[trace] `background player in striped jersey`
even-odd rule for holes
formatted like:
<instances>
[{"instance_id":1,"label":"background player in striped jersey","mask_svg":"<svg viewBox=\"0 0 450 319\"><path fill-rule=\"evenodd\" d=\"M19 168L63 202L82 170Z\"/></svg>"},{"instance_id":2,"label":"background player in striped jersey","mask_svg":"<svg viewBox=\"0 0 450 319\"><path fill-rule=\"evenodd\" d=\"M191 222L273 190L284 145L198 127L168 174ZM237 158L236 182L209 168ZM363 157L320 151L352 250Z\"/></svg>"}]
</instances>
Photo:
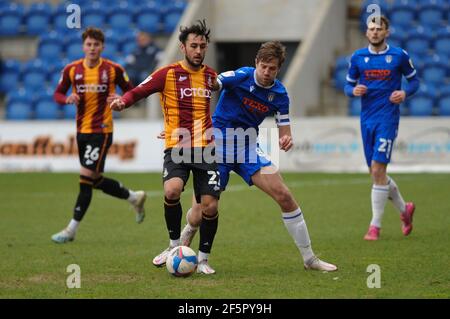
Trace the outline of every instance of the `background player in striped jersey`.
<instances>
[{"instance_id":1,"label":"background player in striped jersey","mask_svg":"<svg viewBox=\"0 0 450 319\"><path fill-rule=\"evenodd\" d=\"M200 204L201 217L200 240L197 272L207 274L215 273L214 269L208 264L208 259L218 225L218 200L220 192L220 183L218 169L214 154L214 144L211 134L212 123L210 111L211 94L216 77L216 72L208 66L203 64L209 41L209 32L204 20L188 27L181 27L179 37L181 50L184 55L184 60L158 69L137 87L127 93L121 98L115 99L111 104L111 108L115 110L121 110L154 93L159 92L161 105L164 116L165 130L166 134L165 141L163 180L165 197L164 204L165 218L170 240L169 247L153 259L153 264L158 267L164 265L170 249L180 244L182 209L179 198L192 171L196 201ZM200 158L195 158L196 154L201 154Z\"/></svg>"},{"instance_id":2,"label":"background player in striped jersey","mask_svg":"<svg viewBox=\"0 0 450 319\"><path fill-rule=\"evenodd\" d=\"M288 151L293 147L289 116L289 98L285 87L276 77L285 59L285 47L279 42L271 41L262 44L257 53L255 61L257 67L244 67L234 71L225 72L219 75L216 86L222 90L213 119L214 132L219 166L221 187L223 191L228 183L230 171L234 171L243 178L249 186L253 184L275 200L282 211L281 216L288 231L294 240L302 255L305 269L328 271L334 271L338 268L334 265L320 260L313 252L307 227L300 207L275 167L259 148L257 141L258 127L267 116L275 115L279 133L279 146L281 150ZM198 204L193 203L192 209L188 211L187 218L188 222L181 234L181 241L183 245L189 245L201 221ZM247 130L245 134L240 134L243 130Z\"/></svg>"},{"instance_id":3,"label":"background player in striped jersey","mask_svg":"<svg viewBox=\"0 0 450 319\"><path fill-rule=\"evenodd\" d=\"M412 222L415 205L411 202L405 203L394 180L387 175L387 166L390 161L394 142L397 136L400 117L399 104L418 90L419 83L414 66L407 52L398 47L390 47L386 42L389 32L389 20L384 17L376 17L368 24L366 35L370 45L366 48L357 50L352 56L345 88L346 95L350 97L360 96L362 105L360 121L365 156L373 182L371 195L372 207L372 218L368 231L364 237L365 240L379 240L382 218L387 200L391 199L393 203L400 213L400 217L402 224L402 231L405 236L409 235L412 230ZM401 89L402 76L407 77L408 83L407 88Z\"/></svg>"},{"instance_id":4,"label":"background player in striped jersey","mask_svg":"<svg viewBox=\"0 0 450 319\"><path fill-rule=\"evenodd\" d=\"M144 204L146 197L144 190L135 192L124 187L118 181L102 176L108 150L112 143L113 136L113 119L112 112L108 105L115 96L115 88L118 84L123 91L128 91L133 88L124 69L117 64L109 60L100 57L104 47L104 35L101 30L94 28L87 28L82 35L84 58L73 62L67 65L62 72L62 76L54 94L55 101L61 104L76 104L77 108L76 122L77 126L77 142L81 167L80 172L80 189L74 210L73 218L65 229L51 237L55 243L65 243L74 239L78 226L89 206L92 196L92 189L99 189L109 195L122 199L127 199L132 205L136 212L136 222L141 223L145 217ZM72 93L66 98L66 93L72 85Z\"/></svg>"}]
</instances>

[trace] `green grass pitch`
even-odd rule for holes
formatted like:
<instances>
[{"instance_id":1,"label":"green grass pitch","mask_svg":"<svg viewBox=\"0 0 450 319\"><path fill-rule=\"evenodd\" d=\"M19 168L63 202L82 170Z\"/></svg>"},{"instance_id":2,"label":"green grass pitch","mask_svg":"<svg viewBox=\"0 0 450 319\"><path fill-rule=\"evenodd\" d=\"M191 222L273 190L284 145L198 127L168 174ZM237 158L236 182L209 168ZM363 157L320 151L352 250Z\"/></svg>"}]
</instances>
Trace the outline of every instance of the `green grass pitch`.
<instances>
[{"instance_id":1,"label":"green grass pitch","mask_svg":"<svg viewBox=\"0 0 450 319\"><path fill-rule=\"evenodd\" d=\"M333 273L310 272L303 269L299 253L282 222L279 209L275 202L254 187L249 188L237 176L233 175L228 189L221 197L219 227L210 260L218 274L209 276L195 274L188 278L176 278L168 274L165 268L155 268L151 263L152 258L168 245L168 238L163 214L161 178L159 174L104 174L118 179L129 188L146 190L149 196L146 205L147 217L143 224L137 225L134 220L134 211L127 203L95 191L90 207L80 227L75 242L59 245L52 243L49 236L67 226L78 191L78 175L41 173L0 174L0 298L290 298L450 298L450 174L392 174L406 200L415 200L416 208L413 231L409 237L402 236L398 212L388 203L385 213L380 242L367 242L362 239L371 217L370 194L371 187L370 176L362 174L284 174L284 178L303 210L311 237L314 251L323 259L338 264L339 270ZM81 267L81 288L70 289L66 286L67 268L72 263ZM371 275L366 268L373 263L380 266L381 288L368 288L367 279ZM182 198L184 212L189 208L192 191L191 180ZM198 249L198 235L193 242L193 249Z\"/></svg>"}]
</instances>

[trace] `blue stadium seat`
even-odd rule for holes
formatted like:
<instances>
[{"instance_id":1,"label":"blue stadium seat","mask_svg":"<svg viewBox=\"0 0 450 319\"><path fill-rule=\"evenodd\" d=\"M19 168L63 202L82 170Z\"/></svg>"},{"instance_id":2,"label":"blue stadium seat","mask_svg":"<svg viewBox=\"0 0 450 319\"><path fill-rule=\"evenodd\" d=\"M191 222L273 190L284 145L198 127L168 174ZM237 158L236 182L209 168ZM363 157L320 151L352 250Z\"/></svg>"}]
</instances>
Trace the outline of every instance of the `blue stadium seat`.
<instances>
[{"instance_id":1,"label":"blue stadium seat","mask_svg":"<svg viewBox=\"0 0 450 319\"><path fill-rule=\"evenodd\" d=\"M446 94L442 94L437 104L438 105L437 110L438 108L438 115L443 116L450 116L450 93Z\"/></svg>"},{"instance_id":2,"label":"blue stadium seat","mask_svg":"<svg viewBox=\"0 0 450 319\"><path fill-rule=\"evenodd\" d=\"M76 119L77 109L76 105L72 104L67 104L69 105L63 105L62 108L62 115L63 119Z\"/></svg>"},{"instance_id":3,"label":"blue stadium seat","mask_svg":"<svg viewBox=\"0 0 450 319\"><path fill-rule=\"evenodd\" d=\"M434 48L436 53L439 54L443 54L449 56L450 56L450 26L448 26L438 30L436 39L434 43ZM450 17L450 12L449 15Z\"/></svg>"},{"instance_id":4,"label":"blue stadium seat","mask_svg":"<svg viewBox=\"0 0 450 319\"><path fill-rule=\"evenodd\" d=\"M27 10L24 18L24 22L27 34L34 35L39 35L49 31L49 24L50 26L52 8L50 4L43 2L33 3L29 6Z\"/></svg>"},{"instance_id":5,"label":"blue stadium seat","mask_svg":"<svg viewBox=\"0 0 450 319\"><path fill-rule=\"evenodd\" d=\"M59 5L53 10L52 15L53 30L54 30L59 33L62 34L69 32L70 30L67 26L67 21L68 13L66 12L66 8L68 4L67 3L65 4L61 4Z\"/></svg>"},{"instance_id":6,"label":"blue stadium seat","mask_svg":"<svg viewBox=\"0 0 450 319\"><path fill-rule=\"evenodd\" d=\"M15 90L18 87L20 80L21 63L19 61L12 59L8 59L3 62L2 69L0 76L0 92L7 92Z\"/></svg>"},{"instance_id":7,"label":"blue stadium seat","mask_svg":"<svg viewBox=\"0 0 450 319\"><path fill-rule=\"evenodd\" d=\"M393 25L396 25L408 28L412 27L414 25L415 17L415 13L414 6L410 6L412 5L406 1L407 2L398 2L393 4L390 11L390 20Z\"/></svg>"},{"instance_id":8,"label":"blue stadium seat","mask_svg":"<svg viewBox=\"0 0 450 319\"><path fill-rule=\"evenodd\" d=\"M102 53L102 56L108 59L114 60L114 59L117 55L119 51L119 45L117 41L117 38L111 38L107 39L104 45L104 49Z\"/></svg>"},{"instance_id":9,"label":"blue stadium seat","mask_svg":"<svg viewBox=\"0 0 450 319\"><path fill-rule=\"evenodd\" d=\"M434 100L432 96L426 93L417 93L409 99L408 102L409 115L412 116L430 116L433 114Z\"/></svg>"},{"instance_id":10,"label":"blue stadium seat","mask_svg":"<svg viewBox=\"0 0 450 319\"><path fill-rule=\"evenodd\" d=\"M404 44L405 49L409 53L413 53L419 55L427 55L431 48L432 36L427 32L425 28L420 26L417 28L412 30L409 34L409 38Z\"/></svg>"},{"instance_id":11,"label":"blue stadium seat","mask_svg":"<svg viewBox=\"0 0 450 319\"><path fill-rule=\"evenodd\" d=\"M119 49L123 56L129 55L130 54L135 50L137 46L136 39L136 35L133 33L132 33L121 39L119 46Z\"/></svg>"},{"instance_id":12,"label":"blue stadium seat","mask_svg":"<svg viewBox=\"0 0 450 319\"><path fill-rule=\"evenodd\" d=\"M50 62L60 60L63 52L64 44L59 34L54 31L41 36L40 39L38 49L38 57L46 62Z\"/></svg>"},{"instance_id":13,"label":"blue stadium seat","mask_svg":"<svg viewBox=\"0 0 450 319\"><path fill-rule=\"evenodd\" d=\"M133 21L133 17L134 9L129 6L127 2L123 1L118 4L112 6L108 13L107 21L110 27L111 28L122 32L127 29L132 25Z\"/></svg>"},{"instance_id":14,"label":"blue stadium seat","mask_svg":"<svg viewBox=\"0 0 450 319\"><path fill-rule=\"evenodd\" d=\"M442 86L440 87L440 91L441 97L446 95L450 95L450 84L446 84L448 85Z\"/></svg>"},{"instance_id":15,"label":"blue stadium seat","mask_svg":"<svg viewBox=\"0 0 450 319\"><path fill-rule=\"evenodd\" d=\"M334 85L337 89L342 90L343 90L347 82L346 77L347 77L348 69L349 68L341 68L339 69L335 69L333 80L334 80Z\"/></svg>"},{"instance_id":16,"label":"blue stadium seat","mask_svg":"<svg viewBox=\"0 0 450 319\"><path fill-rule=\"evenodd\" d=\"M23 89L20 89L9 94L7 98L6 107L6 111L5 118L8 120L28 120L32 118L33 114L33 97L30 92Z\"/></svg>"},{"instance_id":17,"label":"blue stadium seat","mask_svg":"<svg viewBox=\"0 0 450 319\"><path fill-rule=\"evenodd\" d=\"M22 18L23 20L25 10L23 5L15 3L11 3L0 11L0 35L16 35L20 34L22 30L21 25L22 27Z\"/></svg>"},{"instance_id":18,"label":"blue stadium seat","mask_svg":"<svg viewBox=\"0 0 450 319\"><path fill-rule=\"evenodd\" d=\"M391 47L403 47L403 42L404 44L405 37L400 35L397 33L393 33L388 37L387 42Z\"/></svg>"},{"instance_id":19,"label":"blue stadium seat","mask_svg":"<svg viewBox=\"0 0 450 319\"><path fill-rule=\"evenodd\" d=\"M349 99L349 115L352 116L359 116L361 112L361 98L355 98L357 97Z\"/></svg>"},{"instance_id":20,"label":"blue stadium seat","mask_svg":"<svg viewBox=\"0 0 450 319\"><path fill-rule=\"evenodd\" d=\"M82 25L86 27L91 26L102 28L106 21L105 7L102 7L100 2L94 2L89 5L85 7L83 7L81 21Z\"/></svg>"},{"instance_id":21,"label":"blue stadium seat","mask_svg":"<svg viewBox=\"0 0 450 319\"><path fill-rule=\"evenodd\" d=\"M22 70L21 76L24 87L28 90L35 91L43 90L45 86L47 72L47 68L44 62L39 59L34 59L36 60L31 60L25 63Z\"/></svg>"},{"instance_id":22,"label":"blue stadium seat","mask_svg":"<svg viewBox=\"0 0 450 319\"><path fill-rule=\"evenodd\" d=\"M421 76L426 83L430 83L436 85L441 85L445 82L447 74L447 68L448 60L442 61L440 60L439 56L433 56L435 57L428 58L425 62L423 67L423 71L421 72Z\"/></svg>"},{"instance_id":23,"label":"blue stadium seat","mask_svg":"<svg viewBox=\"0 0 450 319\"><path fill-rule=\"evenodd\" d=\"M151 33L158 33L160 30L161 20L161 16L159 8L157 8L155 2L148 2L146 5L139 7L135 16L136 27L140 30L145 31Z\"/></svg>"},{"instance_id":24,"label":"blue stadium seat","mask_svg":"<svg viewBox=\"0 0 450 319\"><path fill-rule=\"evenodd\" d=\"M183 13L182 11L169 11L168 13L163 16L163 21L162 19L163 27L163 32L169 34L173 32L178 24Z\"/></svg>"},{"instance_id":25,"label":"blue stadium seat","mask_svg":"<svg viewBox=\"0 0 450 319\"><path fill-rule=\"evenodd\" d=\"M29 120L32 118L33 114L32 106L31 104L17 103L7 104L5 118L8 120Z\"/></svg>"},{"instance_id":26,"label":"blue stadium seat","mask_svg":"<svg viewBox=\"0 0 450 319\"><path fill-rule=\"evenodd\" d=\"M435 28L440 26L443 24L444 14L447 8L447 4L442 0L420 0L419 3L418 12L418 16L420 24L430 26Z\"/></svg>"},{"instance_id":27,"label":"blue stadium seat","mask_svg":"<svg viewBox=\"0 0 450 319\"><path fill-rule=\"evenodd\" d=\"M36 101L35 110L35 118L39 120L55 120L61 118L61 116L59 106L51 97L49 98L45 97L47 98L41 98Z\"/></svg>"},{"instance_id":28,"label":"blue stadium seat","mask_svg":"<svg viewBox=\"0 0 450 319\"><path fill-rule=\"evenodd\" d=\"M73 33L69 33L71 34L66 38L65 52L67 60L73 61L81 58L85 55L84 54L82 50L82 45L81 32L77 32Z\"/></svg>"}]
</instances>

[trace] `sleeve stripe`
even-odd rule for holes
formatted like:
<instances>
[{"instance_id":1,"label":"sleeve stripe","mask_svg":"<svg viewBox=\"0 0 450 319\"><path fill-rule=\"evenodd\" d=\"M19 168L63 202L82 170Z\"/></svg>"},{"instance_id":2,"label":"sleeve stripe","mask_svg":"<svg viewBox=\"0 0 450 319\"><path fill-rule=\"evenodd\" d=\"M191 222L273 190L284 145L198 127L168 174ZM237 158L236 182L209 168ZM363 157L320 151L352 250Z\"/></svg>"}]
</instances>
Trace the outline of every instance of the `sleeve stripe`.
<instances>
[{"instance_id":1,"label":"sleeve stripe","mask_svg":"<svg viewBox=\"0 0 450 319\"><path fill-rule=\"evenodd\" d=\"M289 119L289 114L285 114L283 115L277 114L277 119L281 120L288 119Z\"/></svg>"},{"instance_id":2,"label":"sleeve stripe","mask_svg":"<svg viewBox=\"0 0 450 319\"><path fill-rule=\"evenodd\" d=\"M285 126L290 125L290 122L285 122L287 123L277 123L278 126Z\"/></svg>"},{"instance_id":3,"label":"sleeve stripe","mask_svg":"<svg viewBox=\"0 0 450 319\"><path fill-rule=\"evenodd\" d=\"M346 80L349 82L355 83L358 81L356 80L355 80L351 78L349 78L351 77L347 75Z\"/></svg>"},{"instance_id":4,"label":"sleeve stripe","mask_svg":"<svg viewBox=\"0 0 450 319\"><path fill-rule=\"evenodd\" d=\"M415 69L413 72L410 72L412 73L406 76L404 76L408 79L412 77L417 73Z\"/></svg>"}]
</instances>

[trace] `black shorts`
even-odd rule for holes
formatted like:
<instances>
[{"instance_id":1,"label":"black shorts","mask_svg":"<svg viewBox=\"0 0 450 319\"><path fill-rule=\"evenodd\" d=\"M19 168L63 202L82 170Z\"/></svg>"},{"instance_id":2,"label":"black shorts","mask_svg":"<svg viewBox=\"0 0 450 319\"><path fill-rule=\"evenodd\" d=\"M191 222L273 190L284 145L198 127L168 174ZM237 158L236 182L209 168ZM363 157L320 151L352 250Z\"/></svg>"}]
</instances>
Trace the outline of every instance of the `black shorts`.
<instances>
[{"instance_id":1,"label":"black shorts","mask_svg":"<svg viewBox=\"0 0 450 319\"><path fill-rule=\"evenodd\" d=\"M219 199L220 195L220 175L217 163L215 159L206 161L202 160L198 161L188 161L184 162L174 161L172 157L172 149L167 149L164 151L163 182L175 177L181 178L186 186L191 171L192 171L193 177L194 191L197 203L200 203L202 195L210 195Z\"/></svg>"},{"instance_id":2,"label":"black shorts","mask_svg":"<svg viewBox=\"0 0 450 319\"><path fill-rule=\"evenodd\" d=\"M104 170L106 156L110 147L112 143L112 133L77 133L77 141L79 156L80 163L83 167L101 174Z\"/></svg>"}]
</instances>

